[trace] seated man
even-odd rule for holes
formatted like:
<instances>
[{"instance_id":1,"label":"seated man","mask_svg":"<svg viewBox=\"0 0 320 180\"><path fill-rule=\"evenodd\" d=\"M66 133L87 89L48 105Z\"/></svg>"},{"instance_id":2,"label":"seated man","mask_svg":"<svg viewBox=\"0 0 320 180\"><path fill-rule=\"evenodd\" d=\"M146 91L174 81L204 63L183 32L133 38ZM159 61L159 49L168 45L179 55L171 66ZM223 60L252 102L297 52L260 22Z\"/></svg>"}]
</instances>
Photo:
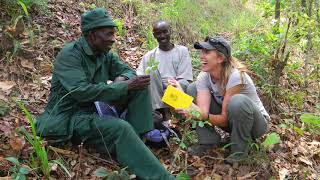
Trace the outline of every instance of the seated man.
<instances>
[{"instance_id":1,"label":"seated man","mask_svg":"<svg viewBox=\"0 0 320 180\"><path fill-rule=\"evenodd\" d=\"M150 99L147 88L150 80L150 76L136 76L135 72L122 63L118 57L109 51L115 40L116 25L110 17L105 9L98 8L94 10L84 13L81 17L81 28L83 36L73 42L66 44L56 58L54 66L51 91L48 102L44 112L37 118L37 131L38 135L46 138L53 143L58 143L70 141L74 143L82 143L87 146L91 146L101 153L114 153L116 158L122 166L127 167L141 179L161 179L165 180L174 178L161 164L157 159L141 140L139 136L153 129ZM123 98L127 100L127 110L126 120L121 119L110 116L102 118L98 116L94 104L95 101L111 102L112 101L123 101ZM115 82L107 85L106 80L111 80Z\"/></svg>"},{"instance_id":2,"label":"seated man","mask_svg":"<svg viewBox=\"0 0 320 180\"><path fill-rule=\"evenodd\" d=\"M146 70L148 66L148 62L153 59L159 62L158 69L151 73L151 83L150 87L152 104L153 110L159 110L163 115L167 116L166 112L166 106L162 103L161 99L166 88L168 84L168 80L172 78L176 79L179 83L185 90L189 83L189 81L193 80L192 72L192 68L191 61L188 50L185 46L178 45L171 43L170 39L171 33L171 28L169 23L165 21L158 21L153 26L153 34L157 41L159 46L152 50L148 52L144 55L140 64L137 70L137 75L142 75L146 74Z\"/></svg>"}]
</instances>

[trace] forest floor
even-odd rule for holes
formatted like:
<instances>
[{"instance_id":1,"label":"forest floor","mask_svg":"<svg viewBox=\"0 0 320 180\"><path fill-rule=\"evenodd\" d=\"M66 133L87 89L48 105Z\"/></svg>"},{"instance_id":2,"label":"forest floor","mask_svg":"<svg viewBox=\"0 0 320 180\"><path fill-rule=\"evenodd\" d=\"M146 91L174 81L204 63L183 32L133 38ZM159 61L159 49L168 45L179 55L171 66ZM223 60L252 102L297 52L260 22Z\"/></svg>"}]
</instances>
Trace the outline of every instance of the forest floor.
<instances>
[{"instance_id":1,"label":"forest floor","mask_svg":"<svg viewBox=\"0 0 320 180\"><path fill-rule=\"evenodd\" d=\"M0 61L0 170L0 177L10 176L10 168L12 164L3 158L10 156L18 157L22 164L28 164L31 148L24 136L20 135L16 129L23 126L30 131L30 125L17 105L12 101L11 97L16 97L21 101L34 117L41 113L47 102L50 89L52 62L65 42L74 40L81 35L79 14L82 10L78 1L53 1L49 3L50 16L33 16L34 41L33 46L28 45L30 39L23 26L18 37L21 43L21 47L16 56L10 59L4 56ZM271 112L270 128L269 132L277 132L280 136L281 142L267 151L262 150L256 151L246 163L232 166L224 164L224 148L216 148L205 157L191 157L187 155L185 150L180 148L175 141L171 138L171 151L167 148L157 149L151 149L169 171L176 175L183 170L193 174L191 179L298 179L320 179L320 137L307 131L302 134L284 124L286 115ZM77 147L65 146L54 147L48 146L49 152L49 159L62 159L70 173L69 177L60 169L53 166L51 173L52 179L96 179L94 171L100 167L104 167L110 170L115 170L116 166L92 150ZM133 68L136 67L146 50L140 48L143 40L135 32L135 18L124 22L128 32L116 43L116 47L119 51L120 57ZM31 179L40 179L39 173L31 173L27 176ZM10 26L4 26L1 31L10 31ZM179 122L175 122L178 129L183 127ZM294 117L292 121L297 121L298 117ZM14 30L18 32L18 27Z\"/></svg>"}]
</instances>

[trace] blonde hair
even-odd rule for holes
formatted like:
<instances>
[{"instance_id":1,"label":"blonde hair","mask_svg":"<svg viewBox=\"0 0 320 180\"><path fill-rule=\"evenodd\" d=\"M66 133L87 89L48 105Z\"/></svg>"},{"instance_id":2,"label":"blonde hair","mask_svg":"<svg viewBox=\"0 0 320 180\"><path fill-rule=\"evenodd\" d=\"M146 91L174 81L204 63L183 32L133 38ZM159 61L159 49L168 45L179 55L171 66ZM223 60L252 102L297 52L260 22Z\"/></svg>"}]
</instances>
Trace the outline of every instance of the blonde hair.
<instances>
[{"instance_id":1,"label":"blonde hair","mask_svg":"<svg viewBox=\"0 0 320 180\"><path fill-rule=\"evenodd\" d=\"M224 62L222 63L222 67L220 83L220 91L222 96L224 96L226 92L226 87L229 80L230 74L231 76L232 69L237 69L240 71L241 79L242 84L243 82L243 77L245 72L248 72L248 70L246 66L240 62L239 61L237 58L231 56L229 57L225 57L225 55L223 53L216 51L218 55L223 57L224 58Z\"/></svg>"}]
</instances>

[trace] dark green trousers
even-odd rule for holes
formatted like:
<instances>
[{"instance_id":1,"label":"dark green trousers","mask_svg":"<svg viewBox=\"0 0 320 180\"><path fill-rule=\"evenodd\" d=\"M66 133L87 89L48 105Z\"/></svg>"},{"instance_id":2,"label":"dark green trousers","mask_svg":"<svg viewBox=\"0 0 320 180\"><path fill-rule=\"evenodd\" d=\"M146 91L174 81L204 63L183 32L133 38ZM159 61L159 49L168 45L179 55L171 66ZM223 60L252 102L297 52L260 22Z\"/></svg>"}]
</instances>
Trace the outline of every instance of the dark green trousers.
<instances>
[{"instance_id":1,"label":"dark green trousers","mask_svg":"<svg viewBox=\"0 0 320 180\"><path fill-rule=\"evenodd\" d=\"M247 155L249 147L249 142L257 138L262 136L267 130L267 121L258 108L247 96L240 94L236 94L230 98L227 109L228 111L228 127L222 129L230 133L231 139L231 154L236 153ZM219 144L221 139L220 135L215 131L214 126L210 126L206 125L204 128L198 127L196 129L198 136L200 144L215 145ZM211 100L210 109L210 114L221 114L221 107L212 96ZM197 97L197 92L195 83L193 83L188 86L187 93L195 98Z\"/></svg>"},{"instance_id":2,"label":"dark green trousers","mask_svg":"<svg viewBox=\"0 0 320 180\"><path fill-rule=\"evenodd\" d=\"M132 93L126 98L128 101L128 111L126 120L110 117L101 119L96 113L81 111L77 112L73 117L74 127L73 139L77 139L84 143L84 145L94 147L98 152L107 153L111 153L115 154L118 161L123 167L126 167L141 179L152 180L162 180L175 179L162 165L159 161L140 139L139 134L149 131L153 128L150 100L149 94L147 90Z\"/></svg>"}]
</instances>

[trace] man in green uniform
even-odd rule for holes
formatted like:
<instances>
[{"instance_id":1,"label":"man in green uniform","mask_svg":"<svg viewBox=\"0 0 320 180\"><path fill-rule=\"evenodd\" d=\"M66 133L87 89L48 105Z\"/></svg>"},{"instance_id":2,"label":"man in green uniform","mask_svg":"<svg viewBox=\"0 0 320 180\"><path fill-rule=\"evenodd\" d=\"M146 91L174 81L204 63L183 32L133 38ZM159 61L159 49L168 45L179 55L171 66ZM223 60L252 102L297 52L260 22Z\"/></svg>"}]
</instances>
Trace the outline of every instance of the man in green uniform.
<instances>
[{"instance_id":1,"label":"man in green uniform","mask_svg":"<svg viewBox=\"0 0 320 180\"><path fill-rule=\"evenodd\" d=\"M158 160L139 138L139 136L153 129L150 98L147 88L150 80L150 76L136 76L135 72L126 65L115 55L110 52L111 47L115 40L116 25L109 16L106 10L102 8L98 8L94 10L84 13L81 17L81 28L83 35L77 40L66 45L57 56L54 65L51 91L48 102L44 112L37 118L37 132L39 136L47 138L52 143L60 143L70 141L74 143L83 143L84 145L93 147L98 151L104 153L114 153L117 159L121 165L127 167L141 179L175 179L165 169ZM109 116L105 118L99 117L94 106L94 101L101 101L109 103L125 100L128 111L125 120ZM114 82L107 85L107 80L111 80Z\"/></svg>"}]
</instances>

